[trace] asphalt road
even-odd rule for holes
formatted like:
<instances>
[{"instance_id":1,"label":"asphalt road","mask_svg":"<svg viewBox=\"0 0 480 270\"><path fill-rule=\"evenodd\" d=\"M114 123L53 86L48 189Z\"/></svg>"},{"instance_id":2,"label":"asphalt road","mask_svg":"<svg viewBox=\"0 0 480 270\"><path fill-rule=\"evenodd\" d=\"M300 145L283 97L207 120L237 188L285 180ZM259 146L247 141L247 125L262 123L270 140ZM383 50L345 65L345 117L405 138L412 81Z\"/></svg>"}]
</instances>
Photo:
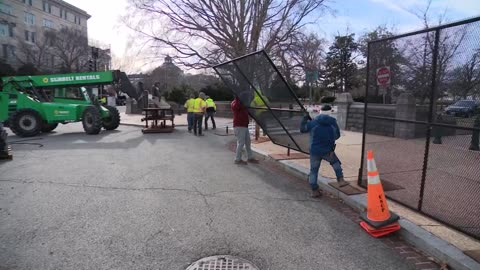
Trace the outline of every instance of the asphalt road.
<instances>
[{"instance_id":1,"label":"asphalt road","mask_svg":"<svg viewBox=\"0 0 480 270\"><path fill-rule=\"evenodd\" d=\"M28 142L42 144L14 144L14 161L0 163L0 269L145 269L180 270L204 256L227 254L239 256L251 261L263 269L411 269L406 261L393 252L380 241L369 236L358 226L320 200L310 199L306 183L296 181L261 165L238 166L233 164L233 153L227 150L226 143L233 137L221 137L209 133L204 137L193 137L182 128L171 134L156 134L142 135L139 128L122 126L117 131L105 132L95 136L84 134L80 124L60 126L55 133ZM13 142L20 139L10 135L9 140Z\"/></svg>"}]
</instances>

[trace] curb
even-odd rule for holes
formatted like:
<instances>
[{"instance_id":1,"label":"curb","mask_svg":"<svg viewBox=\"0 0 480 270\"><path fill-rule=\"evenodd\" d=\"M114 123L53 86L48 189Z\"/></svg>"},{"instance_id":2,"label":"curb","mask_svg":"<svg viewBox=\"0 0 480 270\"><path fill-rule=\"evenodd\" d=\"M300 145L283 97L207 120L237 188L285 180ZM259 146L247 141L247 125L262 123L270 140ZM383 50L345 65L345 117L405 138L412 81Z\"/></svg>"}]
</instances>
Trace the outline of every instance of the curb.
<instances>
[{"instance_id":1,"label":"curb","mask_svg":"<svg viewBox=\"0 0 480 270\"><path fill-rule=\"evenodd\" d=\"M401 229L398 233L405 241L415 246L429 255L433 257L439 262L444 262L453 269L463 270L480 269L480 264L465 254L459 249L453 245L429 232L405 218L401 217L399 221ZM319 176L318 183L321 189L344 201L345 203L359 212L363 212L366 207L366 194L351 195L347 195L328 185L329 179ZM294 163L288 160L275 160L270 157L267 152L256 149L252 146L252 151L263 158L276 162L282 166L288 172L305 180L308 176L309 170Z\"/></svg>"}]
</instances>

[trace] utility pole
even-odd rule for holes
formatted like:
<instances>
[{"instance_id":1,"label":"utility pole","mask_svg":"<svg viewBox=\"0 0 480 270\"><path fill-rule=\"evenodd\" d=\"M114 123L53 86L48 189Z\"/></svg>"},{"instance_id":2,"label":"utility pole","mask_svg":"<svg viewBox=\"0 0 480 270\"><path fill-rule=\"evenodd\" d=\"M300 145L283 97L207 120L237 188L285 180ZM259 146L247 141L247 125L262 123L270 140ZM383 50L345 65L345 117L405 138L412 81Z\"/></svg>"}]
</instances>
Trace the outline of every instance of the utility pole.
<instances>
[{"instance_id":1,"label":"utility pole","mask_svg":"<svg viewBox=\"0 0 480 270\"><path fill-rule=\"evenodd\" d=\"M319 71L315 69L307 69L306 71L305 69L306 82L308 83L309 87L309 93L310 105L314 104L313 103L313 90L312 88L313 82L317 81L319 76Z\"/></svg>"}]
</instances>

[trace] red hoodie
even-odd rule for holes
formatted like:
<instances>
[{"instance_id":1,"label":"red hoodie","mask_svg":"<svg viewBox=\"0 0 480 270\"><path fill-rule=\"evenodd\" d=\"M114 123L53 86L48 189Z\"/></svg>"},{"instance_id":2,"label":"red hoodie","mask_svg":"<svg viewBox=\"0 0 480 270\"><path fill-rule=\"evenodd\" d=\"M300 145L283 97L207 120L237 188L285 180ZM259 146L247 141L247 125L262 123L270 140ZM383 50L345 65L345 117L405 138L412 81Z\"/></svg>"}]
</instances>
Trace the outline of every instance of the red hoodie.
<instances>
[{"instance_id":1,"label":"red hoodie","mask_svg":"<svg viewBox=\"0 0 480 270\"><path fill-rule=\"evenodd\" d=\"M241 102L238 98L239 97L235 97L235 98L231 103L231 109L233 113L233 126L236 127L248 127L249 121L249 117L248 110Z\"/></svg>"}]
</instances>

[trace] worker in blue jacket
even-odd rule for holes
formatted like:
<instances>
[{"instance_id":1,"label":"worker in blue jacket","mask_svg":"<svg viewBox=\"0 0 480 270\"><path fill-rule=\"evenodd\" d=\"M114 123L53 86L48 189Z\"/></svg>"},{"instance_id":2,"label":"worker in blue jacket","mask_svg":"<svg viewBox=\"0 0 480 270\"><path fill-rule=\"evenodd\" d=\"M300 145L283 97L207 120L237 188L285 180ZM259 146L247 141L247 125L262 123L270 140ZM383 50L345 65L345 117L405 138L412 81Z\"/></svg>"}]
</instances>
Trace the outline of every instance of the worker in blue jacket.
<instances>
[{"instance_id":1,"label":"worker in blue jacket","mask_svg":"<svg viewBox=\"0 0 480 270\"><path fill-rule=\"evenodd\" d=\"M335 153L335 141L340 138L340 131L336 119L326 114L332 109L330 105L324 105L321 109L322 113L312 120L309 115L306 115L301 122L300 131L303 133L310 133L310 166L309 181L312 191L312 197L320 197L321 195L317 181L320 165L322 160L328 161L335 171L338 183L342 187L348 185L344 178L340 160L338 158Z\"/></svg>"}]
</instances>

